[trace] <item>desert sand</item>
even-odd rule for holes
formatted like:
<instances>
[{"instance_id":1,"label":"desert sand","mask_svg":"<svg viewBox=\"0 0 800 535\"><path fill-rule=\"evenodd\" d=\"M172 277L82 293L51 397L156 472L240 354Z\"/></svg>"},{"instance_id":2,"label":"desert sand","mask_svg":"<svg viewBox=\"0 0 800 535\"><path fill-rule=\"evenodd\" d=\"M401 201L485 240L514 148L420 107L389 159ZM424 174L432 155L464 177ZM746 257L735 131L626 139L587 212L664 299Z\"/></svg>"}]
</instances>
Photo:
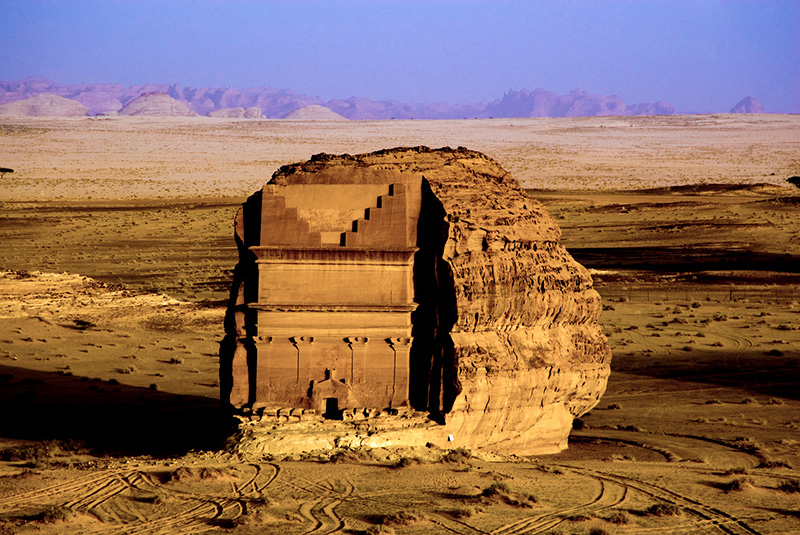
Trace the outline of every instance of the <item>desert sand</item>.
<instances>
[{"instance_id":1,"label":"desert sand","mask_svg":"<svg viewBox=\"0 0 800 535\"><path fill-rule=\"evenodd\" d=\"M797 393L800 364L800 191L785 184L786 177L800 174L800 117L715 115L674 117L315 123L201 118L3 119L0 125L0 166L14 169L0 187L0 533L500 533L744 533L800 533L800 399ZM576 423L568 451L536 458L429 448L254 459L227 454L218 422L217 354L235 249L231 225L236 208L279 167L320 153L356 153L401 145L462 146L488 153L515 176L558 220L567 249L591 270L605 307L601 320L613 350L611 380L599 407Z\"/></svg>"}]
</instances>

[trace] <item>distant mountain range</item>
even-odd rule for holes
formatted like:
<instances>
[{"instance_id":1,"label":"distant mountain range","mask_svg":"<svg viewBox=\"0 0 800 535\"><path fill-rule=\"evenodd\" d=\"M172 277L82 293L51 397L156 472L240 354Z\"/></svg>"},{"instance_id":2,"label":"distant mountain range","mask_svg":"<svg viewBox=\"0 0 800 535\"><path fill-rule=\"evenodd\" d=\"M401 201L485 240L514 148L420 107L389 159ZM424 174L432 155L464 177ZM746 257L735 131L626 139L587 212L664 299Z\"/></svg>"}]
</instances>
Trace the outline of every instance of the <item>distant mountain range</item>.
<instances>
[{"instance_id":1,"label":"distant mountain range","mask_svg":"<svg viewBox=\"0 0 800 535\"><path fill-rule=\"evenodd\" d=\"M70 111L64 115L83 115L82 107L72 104L77 102L87 108L86 115L111 114L170 115L172 109L176 115L205 115L218 116L283 118L302 108L320 105L347 119L356 120L413 119L507 118L516 117L576 117L642 115L669 115L677 113L671 104L662 101L627 105L619 96L600 96L576 89L563 96L545 89L509 91L501 98L488 103L451 104L441 103L408 103L396 101L377 101L359 97L327 100L283 89L257 87L245 89L225 88L195 88L169 84L134 85L126 88L118 84L82 84L66 85L35 77L17 81L0 81L0 115L57 115L61 106ZM153 112L139 100L143 95L156 104ZM50 94L73 102L56 101ZM757 109L750 104L747 109ZM131 112L131 107L136 108L136 113ZM177 102L166 101L166 97Z\"/></svg>"}]
</instances>

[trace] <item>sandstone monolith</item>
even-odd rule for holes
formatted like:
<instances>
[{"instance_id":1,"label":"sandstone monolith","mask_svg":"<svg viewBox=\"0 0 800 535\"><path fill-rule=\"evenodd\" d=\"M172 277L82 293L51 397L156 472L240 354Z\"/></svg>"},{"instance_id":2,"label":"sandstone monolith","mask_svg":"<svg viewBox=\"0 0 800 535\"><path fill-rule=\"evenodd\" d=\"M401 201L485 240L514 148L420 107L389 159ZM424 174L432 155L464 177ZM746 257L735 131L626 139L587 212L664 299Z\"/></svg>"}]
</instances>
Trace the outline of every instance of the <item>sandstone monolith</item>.
<instances>
[{"instance_id":1,"label":"sandstone monolith","mask_svg":"<svg viewBox=\"0 0 800 535\"><path fill-rule=\"evenodd\" d=\"M514 178L486 155L465 149L396 148L357 156L320 154L305 162L280 168L261 191L251 196L237 215L235 232L240 254L226 318L226 336L221 345L221 382L223 402L230 410L249 416L247 438L260 445L249 450L276 453L273 423L314 420L358 420L379 415L406 415L395 425L374 426L357 444L461 446L521 454L555 452L565 448L573 419L594 407L604 392L610 369L610 349L597 321L601 306L588 271L572 259L560 241L560 229L539 202L528 197ZM307 448L341 445L343 438L306 442ZM430 425L412 425L414 418L426 420ZM271 431L258 435L259 424Z\"/></svg>"},{"instance_id":2,"label":"sandstone monolith","mask_svg":"<svg viewBox=\"0 0 800 535\"><path fill-rule=\"evenodd\" d=\"M191 110L183 103L171 97L167 93L159 92L145 93L134 99L124 106L118 113L123 116L149 116L172 117L180 117L195 116L198 114Z\"/></svg>"},{"instance_id":3,"label":"sandstone monolith","mask_svg":"<svg viewBox=\"0 0 800 535\"><path fill-rule=\"evenodd\" d=\"M79 102L51 94L40 94L34 97L22 100L17 100L0 105L0 116L40 116L69 117L86 116L89 108Z\"/></svg>"}]
</instances>

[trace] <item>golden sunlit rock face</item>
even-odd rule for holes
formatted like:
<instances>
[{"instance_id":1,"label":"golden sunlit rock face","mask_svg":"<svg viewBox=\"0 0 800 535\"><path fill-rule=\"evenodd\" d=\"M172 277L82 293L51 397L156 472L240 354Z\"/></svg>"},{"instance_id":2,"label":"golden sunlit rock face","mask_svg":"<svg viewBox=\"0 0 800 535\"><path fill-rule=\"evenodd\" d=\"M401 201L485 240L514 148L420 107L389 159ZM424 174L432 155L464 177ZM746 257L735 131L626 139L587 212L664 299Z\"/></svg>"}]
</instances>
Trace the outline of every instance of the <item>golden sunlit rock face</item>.
<instances>
[{"instance_id":1,"label":"golden sunlit rock face","mask_svg":"<svg viewBox=\"0 0 800 535\"><path fill-rule=\"evenodd\" d=\"M392 434L391 443L413 444L448 440L462 446L517 453L555 452L564 448L574 418L594 407L605 389L610 369L610 349L597 323L601 303L587 271L572 259L560 242L560 230L541 204L527 196L516 181L493 160L469 149L398 148L355 156L318 155L306 162L280 168L262 190L250 197L236 216L236 238L241 257L236 269L221 354L222 400L235 410L296 419L362 419L387 408L391 414L422 414L437 424Z\"/></svg>"}]
</instances>

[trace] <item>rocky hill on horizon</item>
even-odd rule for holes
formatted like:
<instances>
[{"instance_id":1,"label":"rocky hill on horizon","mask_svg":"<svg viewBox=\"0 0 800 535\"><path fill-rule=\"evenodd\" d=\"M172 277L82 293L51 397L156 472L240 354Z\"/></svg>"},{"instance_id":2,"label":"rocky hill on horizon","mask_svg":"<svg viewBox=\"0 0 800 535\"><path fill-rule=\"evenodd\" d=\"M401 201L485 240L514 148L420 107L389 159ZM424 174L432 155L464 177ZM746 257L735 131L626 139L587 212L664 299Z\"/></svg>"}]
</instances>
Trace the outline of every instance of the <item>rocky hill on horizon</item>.
<instances>
[{"instance_id":1,"label":"rocky hill on horizon","mask_svg":"<svg viewBox=\"0 0 800 535\"><path fill-rule=\"evenodd\" d=\"M488 103L449 104L445 103L410 103L392 100L377 101L361 97L328 100L284 89L257 87L238 89L230 87L214 88L200 88L186 87L175 84L150 84L125 87L119 84L62 84L39 77L31 77L18 81L0 81L0 105L33 98L44 94L53 95L79 103L87 108L86 115L112 114L120 112L133 101L147 94L167 95L198 115L226 116L279 119L308 106L322 106L347 119L356 120L507 118L528 117L576 117L650 115L670 115L678 113L669 102L626 104L621 97L597 95L576 88L564 96L542 88L531 91L525 89L508 91L503 97ZM9 106L14 110L39 110L43 107ZM171 104L179 115L186 115L181 107ZM246 114L238 110L249 110Z\"/></svg>"}]
</instances>

